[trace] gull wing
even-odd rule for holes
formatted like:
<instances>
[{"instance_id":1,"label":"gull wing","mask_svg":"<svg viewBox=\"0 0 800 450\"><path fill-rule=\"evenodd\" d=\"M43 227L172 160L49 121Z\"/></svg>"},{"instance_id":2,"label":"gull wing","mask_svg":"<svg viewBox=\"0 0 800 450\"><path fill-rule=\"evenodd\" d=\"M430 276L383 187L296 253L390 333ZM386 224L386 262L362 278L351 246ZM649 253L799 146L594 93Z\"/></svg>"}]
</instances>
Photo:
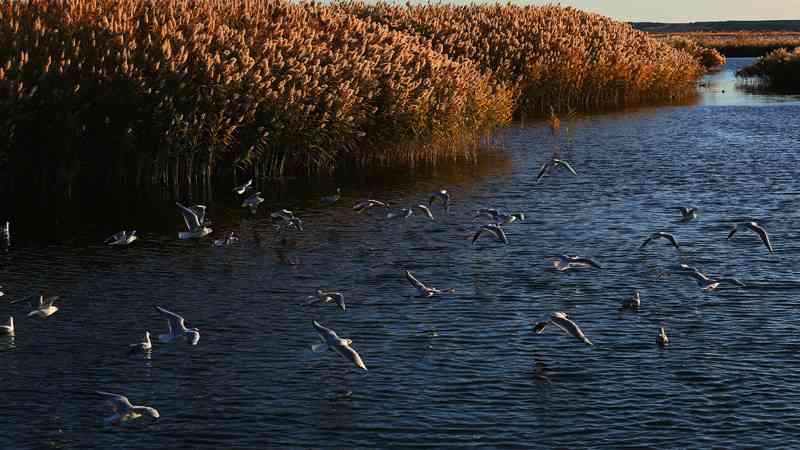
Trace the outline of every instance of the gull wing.
<instances>
[{"instance_id":1,"label":"gull wing","mask_svg":"<svg viewBox=\"0 0 800 450\"><path fill-rule=\"evenodd\" d=\"M748 224L750 229L758 234L770 253L773 253L773 248L770 241L766 230L762 227L755 223Z\"/></svg>"},{"instance_id":2,"label":"gull wing","mask_svg":"<svg viewBox=\"0 0 800 450\"><path fill-rule=\"evenodd\" d=\"M577 174L573 167L570 165L568 161L559 159L554 159L553 162L555 166L561 166L565 168L574 175L577 176Z\"/></svg>"},{"instance_id":3,"label":"gull wing","mask_svg":"<svg viewBox=\"0 0 800 450\"><path fill-rule=\"evenodd\" d=\"M643 248L652 241L653 237L651 236L644 241L640 247L641 250Z\"/></svg>"},{"instance_id":4,"label":"gull wing","mask_svg":"<svg viewBox=\"0 0 800 450\"><path fill-rule=\"evenodd\" d=\"M116 242L122 240L123 240L127 237L127 233L123 230L107 238L104 242L105 243L112 242Z\"/></svg>"},{"instance_id":5,"label":"gull wing","mask_svg":"<svg viewBox=\"0 0 800 450\"><path fill-rule=\"evenodd\" d=\"M566 333L572 336L590 346L593 346L592 342L588 339L578 325L569 319L565 317L558 317L554 314L552 318L551 317L551 322L560 328Z\"/></svg>"},{"instance_id":6,"label":"gull wing","mask_svg":"<svg viewBox=\"0 0 800 450\"><path fill-rule=\"evenodd\" d=\"M367 369L362 359L358 353L350 346L351 342L349 339L337 345L333 348L344 357L355 364L358 367L364 370L368 370Z\"/></svg>"},{"instance_id":7,"label":"gull wing","mask_svg":"<svg viewBox=\"0 0 800 450\"><path fill-rule=\"evenodd\" d=\"M326 302L330 301L334 301L343 311L346 310L346 306L344 302L344 294L337 292L333 292L329 293L323 293L326 297Z\"/></svg>"},{"instance_id":8,"label":"gull wing","mask_svg":"<svg viewBox=\"0 0 800 450\"><path fill-rule=\"evenodd\" d=\"M540 169L536 178L536 182L539 182L542 177L546 174L550 167L550 161L548 161L543 164Z\"/></svg>"},{"instance_id":9,"label":"gull wing","mask_svg":"<svg viewBox=\"0 0 800 450\"><path fill-rule=\"evenodd\" d=\"M706 275L701 272L697 270L688 273L688 275L696 279L699 283L704 282L702 283L707 283L711 281Z\"/></svg>"},{"instance_id":10,"label":"gull wing","mask_svg":"<svg viewBox=\"0 0 800 450\"><path fill-rule=\"evenodd\" d=\"M405 273L407 279L416 289L421 290L423 291L428 289L423 283L416 279L410 271L406 270Z\"/></svg>"},{"instance_id":11,"label":"gull wing","mask_svg":"<svg viewBox=\"0 0 800 450\"><path fill-rule=\"evenodd\" d=\"M588 265L602 270L602 266L595 260L590 258L580 257L575 257L570 259L570 262L575 263Z\"/></svg>"},{"instance_id":12,"label":"gull wing","mask_svg":"<svg viewBox=\"0 0 800 450\"><path fill-rule=\"evenodd\" d=\"M496 226L490 226L490 228L494 230L494 233L496 237L497 237L501 240L506 244L508 244L508 240L503 228L498 225L494 225Z\"/></svg>"},{"instance_id":13,"label":"gull wing","mask_svg":"<svg viewBox=\"0 0 800 450\"><path fill-rule=\"evenodd\" d=\"M183 217L186 224L187 228L191 231L200 227L201 223L197 213L192 209L188 208L180 203L176 201L176 206L178 206L181 211Z\"/></svg>"},{"instance_id":14,"label":"gull wing","mask_svg":"<svg viewBox=\"0 0 800 450\"><path fill-rule=\"evenodd\" d=\"M195 205L190 208L197 215L199 223L201 224L205 224L206 206L204 205Z\"/></svg>"},{"instance_id":15,"label":"gull wing","mask_svg":"<svg viewBox=\"0 0 800 450\"><path fill-rule=\"evenodd\" d=\"M312 322L318 334L324 342L325 341L329 346L333 346L340 339L338 335L332 330L326 327L315 321Z\"/></svg>"},{"instance_id":16,"label":"gull wing","mask_svg":"<svg viewBox=\"0 0 800 450\"><path fill-rule=\"evenodd\" d=\"M472 239L472 243L475 244L475 243L485 231L493 235L496 239L500 239L500 238L497 233L493 230L489 228L486 228L486 226L482 226L474 235Z\"/></svg>"},{"instance_id":17,"label":"gull wing","mask_svg":"<svg viewBox=\"0 0 800 450\"><path fill-rule=\"evenodd\" d=\"M728 239L732 238L737 231L738 229L737 225L736 227L735 225L728 235L727 238Z\"/></svg>"},{"instance_id":18,"label":"gull wing","mask_svg":"<svg viewBox=\"0 0 800 450\"><path fill-rule=\"evenodd\" d=\"M430 220L434 220L434 217L429 207L425 205L421 204L417 205L417 209L421 210Z\"/></svg>"},{"instance_id":19,"label":"gull wing","mask_svg":"<svg viewBox=\"0 0 800 450\"><path fill-rule=\"evenodd\" d=\"M746 287L746 284L740 281L739 279L735 278L721 278L716 280L717 282L722 283L726 283L735 285L739 287Z\"/></svg>"},{"instance_id":20,"label":"gull wing","mask_svg":"<svg viewBox=\"0 0 800 450\"><path fill-rule=\"evenodd\" d=\"M170 329L171 333L174 330L181 330L185 329L184 321L183 317L175 313L169 311L159 306L155 306L155 309L163 315L166 316L169 322Z\"/></svg>"},{"instance_id":21,"label":"gull wing","mask_svg":"<svg viewBox=\"0 0 800 450\"><path fill-rule=\"evenodd\" d=\"M659 237L669 240L676 249L680 249L679 245L676 239L673 235L668 233L660 232Z\"/></svg>"},{"instance_id":22,"label":"gull wing","mask_svg":"<svg viewBox=\"0 0 800 450\"><path fill-rule=\"evenodd\" d=\"M124 411L133 407L129 400L126 396L121 395L102 391L95 391L96 393L105 397L112 405L115 411L122 410Z\"/></svg>"},{"instance_id":23,"label":"gull wing","mask_svg":"<svg viewBox=\"0 0 800 450\"><path fill-rule=\"evenodd\" d=\"M61 297L57 296L53 296L48 298L41 303L40 308L45 307L52 307L55 301L56 301Z\"/></svg>"}]
</instances>

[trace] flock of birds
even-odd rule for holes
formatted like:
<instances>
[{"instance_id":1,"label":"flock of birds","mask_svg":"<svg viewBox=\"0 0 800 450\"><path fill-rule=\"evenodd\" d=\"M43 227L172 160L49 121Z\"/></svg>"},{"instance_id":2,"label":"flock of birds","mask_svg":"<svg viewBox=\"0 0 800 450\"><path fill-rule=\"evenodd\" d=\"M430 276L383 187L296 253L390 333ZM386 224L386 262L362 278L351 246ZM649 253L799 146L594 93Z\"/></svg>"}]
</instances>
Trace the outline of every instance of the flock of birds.
<instances>
[{"instance_id":1,"label":"flock of birds","mask_svg":"<svg viewBox=\"0 0 800 450\"><path fill-rule=\"evenodd\" d=\"M446 214L450 213L452 199L447 190L439 190L430 195L428 203L392 210L389 203L373 199L360 200L353 207L354 212L361 213L376 208L385 210L387 219L404 220L416 213L434 221L433 209L438 202ZM475 219L487 218L489 222L480 226L470 237L473 245L483 236L492 237L496 242L509 243L504 227L526 218L523 213L509 213L495 208L482 208L470 212ZM311 347L313 352L334 351L358 368L367 371L367 366L352 345L352 340L340 337L335 331L313 319L313 326L321 341ZM108 400L114 413L104 419L105 423L114 424L144 416L159 418L159 412L151 407L133 405L126 396L97 390L97 394ZM158 343L185 341L194 346L200 342L200 330L186 327L185 317L156 305L155 309L167 322L167 332L158 336ZM206 218L206 206L197 204L188 207L176 201L177 207L186 225L186 230L178 233L178 239L200 239L212 233L211 224ZM545 320L534 325L533 332L540 334L551 325L586 345L593 345L582 329L564 311L555 311ZM714 291L723 283L745 288L744 283L735 278L712 278L695 267L681 264L679 272L695 279L703 291ZM552 263L553 269L559 272L577 269L602 269L602 265L591 257L562 255ZM284 209L270 214L277 231L291 229L303 231L303 221L291 211ZM305 305L331 304L346 312L345 296L341 293L318 290L315 295L308 296ZM254 192L251 179L233 190L244 198L241 206L255 213L264 200L259 192ZM455 292L455 288L441 289L426 285L415 277L411 271L404 270L405 277L422 299ZM27 316L47 319L59 310L55 303L60 297L46 297L40 295L37 303L33 304ZM774 251L766 230L756 222L735 223L728 235L729 240L739 231L750 231L757 235L770 253ZM537 182L554 170L563 169L577 177L577 173L571 164L556 155L543 164L537 175ZM136 230L123 230L107 238L104 243L114 246L130 245L137 240ZM642 249L654 241L663 239L680 251L680 245L674 234L658 231L647 237L641 245ZM150 353L154 347L147 329L143 341L128 345L128 353ZM622 309L637 310L641 304L640 292L636 291L632 297L621 304ZM239 242L238 238L231 231L226 237L212 241L214 246L226 246ZM698 209L681 207L682 222L690 222L698 217ZM9 316L7 324L0 326L0 335L14 335L16 331L14 318ZM341 200L341 192L338 188L335 194L319 199L322 204L332 204ZM663 326L659 328L656 342L663 347L668 345L669 339ZM9 244L11 238L10 223L6 222L0 230L0 238ZM29 297L9 303L22 302ZM0 285L0 297L4 295Z\"/></svg>"}]
</instances>

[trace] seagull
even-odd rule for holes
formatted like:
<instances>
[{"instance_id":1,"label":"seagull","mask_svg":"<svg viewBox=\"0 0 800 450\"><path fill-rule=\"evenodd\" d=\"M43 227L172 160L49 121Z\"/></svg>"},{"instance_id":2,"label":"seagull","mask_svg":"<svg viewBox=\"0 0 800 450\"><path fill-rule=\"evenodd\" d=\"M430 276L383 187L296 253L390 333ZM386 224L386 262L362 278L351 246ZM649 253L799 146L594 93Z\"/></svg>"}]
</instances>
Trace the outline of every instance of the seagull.
<instances>
[{"instance_id":1,"label":"seagull","mask_svg":"<svg viewBox=\"0 0 800 450\"><path fill-rule=\"evenodd\" d=\"M478 218L485 216L492 219L497 224L501 224L505 225L510 224L518 220L523 222L526 216L522 213L513 213L511 214L505 213L500 210L492 208L482 208L475 211L476 214L474 218Z\"/></svg>"},{"instance_id":2,"label":"seagull","mask_svg":"<svg viewBox=\"0 0 800 450\"><path fill-rule=\"evenodd\" d=\"M668 346L669 340L668 338L664 327L660 327L659 333L657 337L657 342L661 347L665 347Z\"/></svg>"},{"instance_id":3,"label":"seagull","mask_svg":"<svg viewBox=\"0 0 800 450\"><path fill-rule=\"evenodd\" d=\"M346 306L344 302L344 297L342 293L336 292L326 292L322 290L317 290L317 295L310 295L306 298L309 300L305 305L311 305L322 302L323 303L328 303L335 302L342 311L346 311Z\"/></svg>"},{"instance_id":4,"label":"seagull","mask_svg":"<svg viewBox=\"0 0 800 450\"><path fill-rule=\"evenodd\" d=\"M60 298L57 296L51 297L45 300L43 296L40 295L37 309L34 310L28 313L29 317L35 315L43 319L47 318L52 315L56 313L59 309L58 307L54 306L54 302Z\"/></svg>"},{"instance_id":5,"label":"seagull","mask_svg":"<svg viewBox=\"0 0 800 450\"><path fill-rule=\"evenodd\" d=\"M0 297L4 296L5 295L1 290L0 293ZM2 289L2 285L0 285L0 289Z\"/></svg>"},{"instance_id":6,"label":"seagull","mask_svg":"<svg viewBox=\"0 0 800 450\"><path fill-rule=\"evenodd\" d=\"M735 278L728 278L712 279L697 269L684 264L680 266L686 274L694 278L704 291L712 291L717 289L721 283L733 284L739 287L747 287L744 283Z\"/></svg>"},{"instance_id":7,"label":"seagull","mask_svg":"<svg viewBox=\"0 0 800 450\"><path fill-rule=\"evenodd\" d=\"M774 252L773 248L770 241L769 237L765 229L755 222L748 222L744 223L738 223L733 226L728 236L729 240L739 229L746 230L750 230L759 235L762 241L767 248L770 254Z\"/></svg>"},{"instance_id":8,"label":"seagull","mask_svg":"<svg viewBox=\"0 0 800 450\"><path fill-rule=\"evenodd\" d=\"M389 219L395 218L406 219L412 215L413 215L413 210L409 208L403 208L396 212L391 212L387 213L386 217Z\"/></svg>"},{"instance_id":9,"label":"seagull","mask_svg":"<svg viewBox=\"0 0 800 450\"><path fill-rule=\"evenodd\" d=\"M555 269L562 272L575 268L583 268L594 267L602 270L602 266L598 262L591 258L575 256L561 255L559 260L553 261L553 265Z\"/></svg>"},{"instance_id":10,"label":"seagull","mask_svg":"<svg viewBox=\"0 0 800 450\"><path fill-rule=\"evenodd\" d=\"M110 245L128 245L137 239L136 230L129 231L123 230L107 238L104 242Z\"/></svg>"},{"instance_id":11,"label":"seagull","mask_svg":"<svg viewBox=\"0 0 800 450\"><path fill-rule=\"evenodd\" d=\"M422 212L423 214L431 220L435 220L431 210L428 206L422 204L418 204L415 208Z\"/></svg>"},{"instance_id":12,"label":"seagull","mask_svg":"<svg viewBox=\"0 0 800 450\"><path fill-rule=\"evenodd\" d=\"M385 208L389 207L388 203L382 202L377 200L370 199L361 201L352 206L355 211L360 213L369 209L376 206L380 206Z\"/></svg>"},{"instance_id":13,"label":"seagull","mask_svg":"<svg viewBox=\"0 0 800 450\"><path fill-rule=\"evenodd\" d=\"M146 353L152 350L152 344L149 331L145 331L145 336L143 342L128 345L128 354L131 354L140 352L144 352Z\"/></svg>"},{"instance_id":14,"label":"seagull","mask_svg":"<svg viewBox=\"0 0 800 450\"><path fill-rule=\"evenodd\" d=\"M483 233L487 233L493 236L497 242L502 242L508 244L507 236L502 228L500 224L488 224L482 226L473 236L472 240L473 246Z\"/></svg>"},{"instance_id":15,"label":"seagull","mask_svg":"<svg viewBox=\"0 0 800 450\"><path fill-rule=\"evenodd\" d=\"M281 220L286 227L290 228L294 228L299 231L303 231L302 220L295 216L293 212L286 209L278 211L271 214L271 218L274 219Z\"/></svg>"},{"instance_id":16,"label":"seagull","mask_svg":"<svg viewBox=\"0 0 800 450\"><path fill-rule=\"evenodd\" d=\"M145 415L156 419L160 417L159 413L155 408L144 406L138 406L132 405L127 397L121 395L100 391L96 391L97 394L104 396L108 399L114 411L113 415L105 418L104 421L107 424L116 424L121 422L138 418Z\"/></svg>"},{"instance_id":17,"label":"seagull","mask_svg":"<svg viewBox=\"0 0 800 450\"><path fill-rule=\"evenodd\" d=\"M190 208L188 208L177 201L176 204L179 208L186 224L188 231L178 233L179 239L201 238L211 233L213 230L206 226L205 217L206 207L203 205L195 205Z\"/></svg>"},{"instance_id":18,"label":"seagull","mask_svg":"<svg viewBox=\"0 0 800 450\"><path fill-rule=\"evenodd\" d=\"M440 190L432 193L430 197L428 206L431 207L437 199L441 201L445 210L449 212L451 197L447 190Z\"/></svg>"},{"instance_id":19,"label":"seagull","mask_svg":"<svg viewBox=\"0 0 800 450\"><path fill-rule=\"evenodd\" d=\"M253 183L253 179L251 178L246 182L241 185L237 186L234 188L234 192L240 195L244 194L251 189L252 183Z\"/></svg>"},{"instance_id":20,"label":"seagull","mask_svg":"<svg viewBox=\"0 0 800 450\"><path fill-rule=\"evenodd\" d=\"M640 248L644 248L647 244L656 239L665 239L671 242L674 247L678 250L680 250L679 244L676 239L672 234L664 232L657 232L650 235L643 243Z\"/></svg>"},{"instance_id":21,"label":"seagull","mask_svg":"<svg viewBox=\"0 0 800 450\"><path fill-rule=\"evenodd\" d=\"M6 221L4 224L3 228L0 228L0 232L6 241L10 239L10 222Z\"/></svg>"},{"instance_id":22,"label":"seagull","mask_svg":"<svg viewBox=\"0 0 800 450\"><path fill-rule=\"evenodd\" d=\"M641 303L640 299L640 295L639 291L635 291L635 292L632 298L622 303L621 307L622 309L637 310L639 309Z\"/></svg>"},{"instance_id":23,"label":"seagull","mask_svg":"<svg viewBox=\"0 0 800 450\"><path fill-rule=\"evenodd\" d=\"M578 340L590 346L593 346L592 342L587 338L577 324L576 324L568 318L567 314L563 312L553 312L549 320L542 322L536 324L534 329L537 334L541 334L549 324L555 325L556 326L566 333L574 337Z\"/></svg>"},{"instance_id":24,"label":"seagull","mask_svg":"<svg viewBox=\"0 0 800 450\"><path fill-rule=\"evenodd\" d=\"M420 297L428 298L438 294L447 293L451 293L455 292L455 288L451 288L446 290L442 290L424 285L423 283L416 279L410 271L406 270L405 273L406 279L419 291Z\"/></svg>"},{"instance_id":25,"label":"seagull","mask_svg":"<svg viewBox=\"0 0 800 450\"><path fill-rule=\"evenodd\" d=\"M696 219L698 210L695 208L680 207L678 208L680 211L682 216L682 220L683 222L687 222Z\"/></svg>"},{"instance_id":26,"label":"seagull","mask_svg":"<svg viewBox=\"0 0 800 450\"><path fill-rule=\"evenodd\" d=\"M312 351L317 352L323 352L330 348L334 350L342 356L360 368L366 371L367 369L363 361L359 355L351 346L353 341L349 339L343 339L338 336L335 331L325 327L314 320L313 325L323 342L318 344L312 345Z\"/></svg>"},{"instance_id":27,"label":"seagull","mask_svg":"<svg viewBox=\"0 0 800 450\"><path fill-rule=\"evenodd\" d=\"M336 188L336 194L331 195L329 196L325 196L320 199L320 203L326 204L330 204L338 202L341 199L340 188Z\"/></svg>"},{"instance_id":28,"label":"seagull","mask_svg":"<svg viewBox=\"0 0 800 450\"><path fill-rule=\"evenodd\" d=\"M260 203L264 202L264 198L260 196L261 192L255 192L243 200L241 206L249 208L252 214L255 214Z\"/></svg>"},{"instance_id":29,"label":"seagull","mask_svg":"<svg viewBox=\"0 0 800 450\"><path fill-rule=\"evenodd\" d=\"M569 162L565 160L553 157L542 165L536 179L536 182L539 182L541 178L550 172L550 171L559 167L562 167L567 170L574 175L577 176L576 172Z\"/></svg>"},{"instance_id":30,"label":"seagull","mask_svg":"<svg viewBox=\"0 0 800 450\"><path fill-rule=\"evenodd\" d=\"M7 325L0 325L0 335L14 335L15 333L14 321L13 317L9 317L9 319Z\"/></svg>"},{"instance_id":31,"label":"seagull","mask_svg":"<svg viewBox=\"0 0 800 450\"><path fill-rule=\"evenodd\" d=\"M184 318L179 315L155 305L155 309L163 315L167 317L169 329L167 334L163 334L158 336L160 342L171 343L184 336L194 347L198 344L200 337L199 329L193 328L187 328L184 323Z\"/></svg>"},{"instance_id":32,"label":"seagull","mask_svg":"<svg viewBox=\"0 0 800 450\"><path fill-rule=\"evenodd\" d=\"M239 242L239 238L235 236L234 232L230 232L228 236L223 239L217 239L213 241L213 245L216 246L228 246Z\"/></svg>"}]
</instances>

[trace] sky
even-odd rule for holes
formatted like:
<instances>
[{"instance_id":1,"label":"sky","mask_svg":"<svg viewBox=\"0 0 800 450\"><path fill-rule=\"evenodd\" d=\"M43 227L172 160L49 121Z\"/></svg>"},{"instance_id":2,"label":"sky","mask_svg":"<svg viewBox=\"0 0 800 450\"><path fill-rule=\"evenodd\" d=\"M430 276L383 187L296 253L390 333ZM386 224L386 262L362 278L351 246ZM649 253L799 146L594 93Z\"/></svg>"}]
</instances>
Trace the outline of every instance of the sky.
<instances>
[{"instance_id":1,"label":"sky","mask_svg":"<svg viewBox=\"0 0 800 450\"><path fill-rule=\"evenodd\" d=\"M785 19L800 20L800 0L562 0L544 1L534 0L512 1L512 3L538 4L559 3L563 6L572 6L583 10L595 12L623 21L686 22L736 20L780 20Z\"/></svg>"}]
</instances>

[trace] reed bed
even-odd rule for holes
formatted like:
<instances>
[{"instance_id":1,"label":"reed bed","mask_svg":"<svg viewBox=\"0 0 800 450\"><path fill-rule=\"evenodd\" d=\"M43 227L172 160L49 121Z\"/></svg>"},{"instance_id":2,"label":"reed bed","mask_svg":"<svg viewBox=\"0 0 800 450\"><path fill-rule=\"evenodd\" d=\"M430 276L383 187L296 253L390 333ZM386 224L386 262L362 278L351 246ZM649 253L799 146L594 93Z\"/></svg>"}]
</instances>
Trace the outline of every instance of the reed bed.
<instances>
[{"instance_id":1,"label":"reed bed","mask_svg":"<svg viewBox=\"0 0 800 450\"><path fill-rule=\"evenodd\" d=\"M292 4L278 0L96 0L66 1L34 0L27 2L5 0L0 3L0 115L4 132L0 133L0 156L12 170L3 182L9 192L36 187L44 197L57 192L68 193L84 179L95 188L120 187L128 189L159 185L183 192L199 186L210 190L212 178L233 167L250 167L261 177L330 171L341 165L360 167L468 157L482 135L509 121L513 105L510 92L468 63L458 63L402 34L316 4Z\"/></svg>"},{"instance_id":2,"label":"reed bed","mask_svg":"<svg viewBox=\"0 0 800 450\"><path fill-rule=\"evenodd\" d=\"M779 49L768 54L762 57L754 64L737 71L737 77L757 79L764 88L789 92L800 92L800 46L791 51L786 49Z\"/></svg>"},{"instance_id":3,"label":"reed bed","mask_svg":"<svg viewBox=\"0 0 800 450\"><path fill-rule=\"evenodd\" d=\"M267 0L0 0L0 192L32 195L42 199L72 196L73 191L114 192L162 187L177 196L193 192L207 197L215 183L233 178L239 169L261 178L397 165L404 166L473 157L482 138L511 119L512 113L573 109L596 110L673 99L689 95L701 69L691 56L610 19L561 7L467 6L426 6L412 7L342 3L327 5Z\"/></svg>"},{"instance_id":4,"label":"reed bed","mask_svg":"<svg viewBox=\"0 0 800 450\"><path fill-rule=\"evenodd\" d=\"M653 36L661 40L670 41L674 39L689 39L704 47L716 50L721 54L727 57L759 57L781 48L794 48L800 46L800 33L788 31L781 32L755 31L741 31L739 32L699 32L677 33L654 33Z\"/></svg>"},{"instance_id":5,"label":"reed bed","mask_svg":"<svg viewBox=\"0 0 800 450\"><path fill-rule=\"evenodd\" d=\"M412 34L457 61L469 61L477 63L483 72L515 88L518 113L546 115L552 106L559 111L570 110L591 111L678 99L694 94L694 83L703 70L688 54L656 40L626 24L598 15L558 6L516 6L508 4L457 6L436 4L410 6L383 3L339 2L334 7L369 21L387 25L392 29Z\"/></svg>"},{"instance_id":6,"label":"reed bed","mask_svg":"<svg viewBox=\"0 0 800 450\"><path fill-rule=\"evenodd\" d=\"M726 59L720 52L715 49L703 46L691 39L684 37L678 36L673 37L666 41L670 46L693 55L698 62L705 68L710 70L721 67L726 63Z\"/></svg>"}]
</instances>

